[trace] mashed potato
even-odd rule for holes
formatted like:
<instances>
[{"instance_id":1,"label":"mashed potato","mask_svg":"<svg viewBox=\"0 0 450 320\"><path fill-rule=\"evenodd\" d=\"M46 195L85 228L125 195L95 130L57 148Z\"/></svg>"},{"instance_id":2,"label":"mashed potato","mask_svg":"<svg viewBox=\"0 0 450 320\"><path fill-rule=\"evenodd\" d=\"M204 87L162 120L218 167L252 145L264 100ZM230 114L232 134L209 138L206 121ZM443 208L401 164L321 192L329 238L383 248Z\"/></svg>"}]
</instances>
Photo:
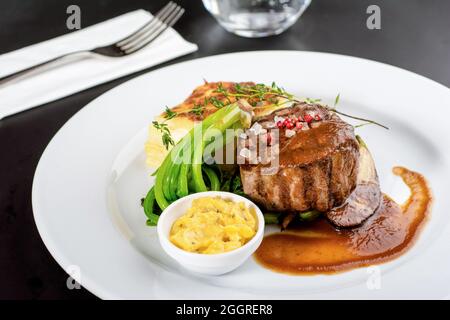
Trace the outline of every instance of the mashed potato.
<instances>
[{"instance_id":1,"label":"mashed potato","mask_svg":"<svg viewBox=\"0 0 450 320\"><path fill-rule=\"evenodd\" d=\"M176 220L172 226L170 234L170 241L178 247L189 252L212 254L222 253L236 249L244 245L256 234L257 228L257 219L255 213L250 211L242 201L238 203L220 198L205 197L194 200L191 208L182 216Z\"/></svg>"}]
</instances>

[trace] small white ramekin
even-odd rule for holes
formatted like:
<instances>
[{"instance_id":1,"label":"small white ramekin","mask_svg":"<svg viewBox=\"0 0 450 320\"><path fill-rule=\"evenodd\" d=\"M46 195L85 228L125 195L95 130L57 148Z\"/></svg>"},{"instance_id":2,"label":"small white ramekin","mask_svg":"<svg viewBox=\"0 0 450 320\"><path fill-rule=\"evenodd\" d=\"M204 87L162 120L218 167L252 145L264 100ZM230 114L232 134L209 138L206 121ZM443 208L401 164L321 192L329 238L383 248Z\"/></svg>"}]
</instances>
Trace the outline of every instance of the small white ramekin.
<instances>
[{"instance_id":1,"label":"small white ramekin","mask_svg":"<svg viewBox=\"0 0 450 320\"><path fill-rule=\"evenodd\" d=\"M264 233L264 218L260 209L251 201L241 196L228 192L211 191L196 193L179 199L171 204L164 210L159 219L157 227L157 231L160 243L165 252L185 268L194 272L209 275L220 275L232 271L241 265L248 257L254 253L261 243ZM192 205L193 200L202 197L218 197L231 200L235 202L244 202L248 208L253 208L256 214L258 225L257 231L253 238L243 246L234 250L228 252L216 254L208 254L192 253L181 249L170 242L169 237L171 228L176 219L185 214Z\"/></svg>"}]
</instances>

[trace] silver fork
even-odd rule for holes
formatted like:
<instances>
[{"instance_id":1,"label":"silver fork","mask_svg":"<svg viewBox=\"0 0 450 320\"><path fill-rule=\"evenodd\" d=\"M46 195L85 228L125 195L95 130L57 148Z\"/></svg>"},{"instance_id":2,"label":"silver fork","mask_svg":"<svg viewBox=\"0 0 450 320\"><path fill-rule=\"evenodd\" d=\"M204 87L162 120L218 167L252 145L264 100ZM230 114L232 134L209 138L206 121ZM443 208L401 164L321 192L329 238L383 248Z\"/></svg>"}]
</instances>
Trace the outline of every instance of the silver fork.
<instances>
[{"instance_id":1,"label":"silver fork","mask_svg":"<svg viewBox=\"0 0 450 320\"><path fill-rule=\"evenodd\" d=\"M177 22L184 13L186 11L174 2L170 1L167 5L162 8L152 19L130 35L116 42L106 46L99 47L89 50L82 50L68 53L11 74L0 78L0 86L11 83L15 80L19 80L37 73L59 65L66 61L68 57L78 56L100 55L110 57L121 57L129 55L142 49L156 39L166 30Z\"/></svg>"}]
</instances>

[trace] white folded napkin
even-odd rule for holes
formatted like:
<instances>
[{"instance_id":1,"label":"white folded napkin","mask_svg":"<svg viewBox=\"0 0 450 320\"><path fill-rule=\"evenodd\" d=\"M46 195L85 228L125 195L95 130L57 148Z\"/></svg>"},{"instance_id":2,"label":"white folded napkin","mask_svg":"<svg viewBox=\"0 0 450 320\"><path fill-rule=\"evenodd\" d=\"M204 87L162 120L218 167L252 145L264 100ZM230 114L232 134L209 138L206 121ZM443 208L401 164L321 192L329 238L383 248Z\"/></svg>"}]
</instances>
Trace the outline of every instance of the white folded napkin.
<instances>
[{"instance_id":1,"label":"white folded napkin","mask_svg":"<svg viewBox=\"0 0 450 320\"><path fill-rule=\"evenodd\" d=\"M100 57L91 58L73 62L20 81L4 86L0 86L0 119L13 114L69 95L97 85L120 77L161 63L192 52L197 50L197 46L184 40L174 29L169 29L158 38L145 48L133 55L118 58ZM149 12L142 10L137 10L89 27L37 44L12 52L0 55L0 77L1 77L63 54L79 50L88 49L112 43L130 34L148 21L152 16Z\"/></svg>"}]
</instances>

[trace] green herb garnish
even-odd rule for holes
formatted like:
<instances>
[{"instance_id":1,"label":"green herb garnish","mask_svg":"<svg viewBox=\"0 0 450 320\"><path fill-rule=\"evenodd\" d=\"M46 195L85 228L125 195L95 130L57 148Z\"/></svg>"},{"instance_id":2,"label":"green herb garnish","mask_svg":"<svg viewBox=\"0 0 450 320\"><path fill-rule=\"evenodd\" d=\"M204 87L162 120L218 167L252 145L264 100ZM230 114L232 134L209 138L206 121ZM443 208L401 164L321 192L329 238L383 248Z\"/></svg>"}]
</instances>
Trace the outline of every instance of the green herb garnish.
<instances>
[{"instance_id":1,"label":"green herb garnish","mask_svg":"<svg viewBox=\"0 0 450 320\"><path fill-rule=\"evenodd\" d=\"M339 102L340 98L340 92L336 97L334 103L334 107L336 107Z\"/></svg>"},{"instance_id":2,"label":"green herb garnish","mask_svg":"<svg viewBox=\"0 0 450 320\"><path fill-rule=\"evenodd\" d=\"M169 108L166 105L165 110L165 119L168 120L169 120L177 116L177 112L173 111Z\"/></svg>"},{"instance_id":3,"label":"green herb garnish","mask_svg":"<svg viewBox=\"0 0 450 320\"><path fill-rule=\"evenodd\" d=\"M225 106L225 103L215 97L211 97L209 100L210 103L214 106L219 109Z\"/></svg>"},{"instance_id":4,"label":"green herb garnish","mask_svg":"<svg viewBox=\"0 0 450 320\"><path fill-rule=\"evenodd\" d=\"M161 123L160 123L157 121L153 121L152 123L155 128L162 134L162 140L164 147L165 145L166 150L168 150L169 146L173 146L175 144L170 131L167 124L163 122Z\"/></svg>"},{"instance_id":5,"label":"green herb garnish","mask_svg":"<svg viewBox=\"0 0 450 320\"><path fill-rule=\"evenodd\" d=\"M316 99L306 98L305 101L306 102L310 104L315 104L321 101L321 99Z\"/></svg>"},{"instance_id":6,"label":"green herb garnish","mask_svg":"<svg viewBox=\"0 0 450 320\"><path fill-rule=\"evenodd\" d=\"M194 104L194 106L190 112L191 113L196 115L199 116L203 115L204 109L204 108L206 104L202 105L203 104Z\"/></svg>"},{"instance_id":7,"label":"green herb garnish","mask_svg":"<svg viewBox=\"0 0 450 320\"><path fill-rule=\"evenodd\" d=\"M274 100L274 97L283 98L288 101L281 102L281 105L287 102L292 102L297 103L302 102L293 96L295 95L289 93L283 88L279 86L273 81L270 87L263 84L249 85L242 85L237 82L234 86L234 92L227 91L220 83L219 88L215 91L221 93L228 97L234 97L238 99L247 99L252 106L257 106L255 100L260 101L267 101L273 104ZM335 99L334 107L333 108L325 106L329 111L334 112L343 116L362 121L368 124L374 124L389 130L389 128L375 121L347 114L337 110L335 106L339 103L340 95L338 94ZM308 103L317 103L321 101L320 99L313 99L307 98L304 100ZM274 107L279 104L274 103Z\"/></svg>"}]
</instances>

